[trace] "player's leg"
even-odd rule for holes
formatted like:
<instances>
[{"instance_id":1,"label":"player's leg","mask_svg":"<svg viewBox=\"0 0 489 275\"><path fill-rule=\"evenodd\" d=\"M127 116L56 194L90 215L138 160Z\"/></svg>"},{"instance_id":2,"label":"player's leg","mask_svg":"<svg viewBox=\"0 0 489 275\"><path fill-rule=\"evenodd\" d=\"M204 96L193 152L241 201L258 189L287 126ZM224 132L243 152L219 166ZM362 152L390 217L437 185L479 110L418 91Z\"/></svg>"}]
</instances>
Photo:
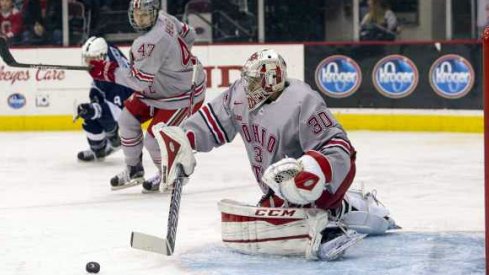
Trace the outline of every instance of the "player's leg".
<instances>
[{"instance_id":1,"label":"player's leg","mask_svg":"<svg viewBox=\"0 0 489 275\"><path fill-rule=\"evenodd\" d=\"M111 152L111 147L107 143L104 132L102 126L95 120L91 120L87 119L83 121L82 127L86 134L89 146L89 150L80 151L77 156L80 161L91 162L89 161L101 160Z\"/></svg>"},{"instance_id":2,"label":"player's leg","mask_svg":"<svg viewBox=\"0 0 489 275\"><path fill-rule=\"evenodd\" d=\"M110 149L107 153L107 155L113 153L121 148L121 143L119 133L119 128L118 123L114 116L113 111L110 106L108 105L110 104L114 105L112 108L115 108L120 115L121 110L113 104L106 101L103 101L100 105L102 110L102 114L100 118L96 120L103 129L105 134L106 139Z\"/></svg>"},{"instance_id":3,"label":"player's leg","mask_svg":"<svg viewBox=\"0 0 489 275\"><path fill-rule=\"evenodd\" d=\"M113 105L112 109L116 109L120 116L121 110L113 104L108 102L104 101L104 103L100 104L102 109L102 115L98 120L99 124L103 127L105 134L106 138L110 144L114 151L120 149L121 143L119 132L119 128L118 123L109 104Z\"/></svg>"},{"instance_id":4,"label":"player's leg","mask_svg":"<svg viewBox=\"0 0 489 275\"><path fill-rule=\"evenodd\" d=\"M142 183L144 180L144 169L142 164L143 132L141 124L150 119L151 117L152 108L144 103L136 96L132 96L125 102L125 106L119 118L118 124L122 150L123 150L126 167L123 171L118 174L111 179L111 185L113 189L123 188L127 185L134 185Z\"/></svg>"}]
</instances>

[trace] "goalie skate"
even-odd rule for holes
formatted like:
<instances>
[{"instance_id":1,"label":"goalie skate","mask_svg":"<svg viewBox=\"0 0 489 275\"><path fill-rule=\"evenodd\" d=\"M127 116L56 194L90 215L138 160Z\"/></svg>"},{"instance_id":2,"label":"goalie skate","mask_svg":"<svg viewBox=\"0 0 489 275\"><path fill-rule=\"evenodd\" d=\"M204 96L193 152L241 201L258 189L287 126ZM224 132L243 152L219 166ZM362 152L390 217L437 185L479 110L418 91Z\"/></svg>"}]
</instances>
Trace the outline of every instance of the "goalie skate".
<instances>
[{"instance_id":1,"label":"goalie skate","mask_svg":"<svg viewBox=\"0 0 489 275\"><path fill-rule=\"evenodd\" d=\"M318 254L319 258L327 261L333 261L343 256L346 250L359 242L368 235L366 234L360 234L353 230L347 230L347 231L331 240L321 244L319 250Z\"/></svg>"},{"instance_id":2,"label":"goalie skate","mask_svg":"<svg viewBox=\"0 0 489 275\"><path fill-rule=\"evenodd\" d=\"M111 180L111 187L112 191L115 191L131 187L136 186L144 182L144 170L141 163L135 166L128 166L121 172L115 176Z\"/></svg>"}]
</instances>

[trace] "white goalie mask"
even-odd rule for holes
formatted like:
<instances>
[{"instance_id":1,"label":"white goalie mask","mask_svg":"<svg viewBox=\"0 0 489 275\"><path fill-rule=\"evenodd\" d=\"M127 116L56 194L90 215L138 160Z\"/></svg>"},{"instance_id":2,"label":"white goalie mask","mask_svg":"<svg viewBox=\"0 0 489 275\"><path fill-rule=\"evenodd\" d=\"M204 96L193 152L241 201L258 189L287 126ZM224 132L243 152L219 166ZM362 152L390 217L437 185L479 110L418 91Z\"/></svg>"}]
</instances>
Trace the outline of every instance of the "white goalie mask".
<instances>
[{"instance_id":1,"label":"white goalie mask","mask_svg":"<svg viewBox=\"0 0 489 275\"><path fill-rule=\"evenodd\" d=\"M286 64L283 58L275 51L271 49L266 49L253 53L244 65L241 71L241 76L244 83L250 111L254 110L261 106L267 99L275 93L282 91L284 89L286 80Z\"/></svg>"},{"instance_id":2,"label":"white goalie mask","mask_svg":"<svg viewBox=\"0 0 489 275\"><path fill-rule=\"evenodd\" d=\"M107 56L108 52L108 45L104 38L92 36L83 44L82 49L82 61L84 64L88 64L91 60L105 60Z\"/></svg>"},{"instance_id":3,"label":"white goalie mask","mask_svg":"<svg viewBox=\"0 0 489 275\"><path fill-rule=\"evenodd\" d=\"M129 4L128 15L130 23L134 30L138 32L146 32L150 30L155 24L158 17L158 13L160 8L160 0L131 0Z\"/></svg>"}]
</instances>

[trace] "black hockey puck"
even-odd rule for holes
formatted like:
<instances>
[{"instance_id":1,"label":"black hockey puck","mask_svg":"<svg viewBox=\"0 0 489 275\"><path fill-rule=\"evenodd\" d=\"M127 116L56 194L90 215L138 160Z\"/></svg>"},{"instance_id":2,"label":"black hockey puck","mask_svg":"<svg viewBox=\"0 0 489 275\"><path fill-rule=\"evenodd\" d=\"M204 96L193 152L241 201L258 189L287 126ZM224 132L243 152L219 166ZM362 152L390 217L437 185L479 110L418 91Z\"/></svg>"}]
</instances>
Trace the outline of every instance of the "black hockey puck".
<instances>
[{"instance_id":1,"label":"black hockey puck","mask_svg":"<svg viewBox=\"0 0 489 275\"><path fill-rule=\"evenodd\" d=\"M86 265L86 271L89 273L98 273L100 270L100 264L96 262L88 262Z\"/></svg>"}]
</instances>

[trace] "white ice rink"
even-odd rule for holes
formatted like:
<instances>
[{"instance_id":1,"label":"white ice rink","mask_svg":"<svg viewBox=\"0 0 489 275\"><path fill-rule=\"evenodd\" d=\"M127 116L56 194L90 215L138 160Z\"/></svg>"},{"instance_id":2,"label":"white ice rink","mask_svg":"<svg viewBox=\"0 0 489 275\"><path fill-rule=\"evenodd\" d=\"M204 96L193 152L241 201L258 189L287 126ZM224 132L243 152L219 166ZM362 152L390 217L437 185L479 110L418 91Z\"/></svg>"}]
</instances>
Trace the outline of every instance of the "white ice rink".
<instances>
[{"instance_id":1,"label":"white ice rink","mask_svg":"<svg viewBox=\"0 0 489 275\"><path fill-rule=\"evenodd\" d=\"M101 274L131 275L136 274L408 274L484 274L483 139L482 134L364 132L350 132L350 137L358 152L358 168L356 185L363 183L368 190L376 189L380 200L391 210L392 215L403 229L383 237L370 237L349 251L342 260L335 262L308 262L301 258L267 257L241 255L227 250L220 241L220 214L217 209L217 200L228 198L253 204L260 198L259 188L254 183L241 141L236 141L210 153L197 155L198 167L183 192L175 256L168 257L132 249L129 245L130 232L134 230L161 236L165 234L169 198L167 194L141 194L141 187L114 192L109 189L109 179L123 168L122 153L118 152L100 163L80 163L76 161L76 153L87 146L82 132L0 133L0 270L0 274L54 275L85 274L85 265L89 260L101 263ZM145 155L146 174L150 176L156 171Z\"/></svg>"}]
</instances>

